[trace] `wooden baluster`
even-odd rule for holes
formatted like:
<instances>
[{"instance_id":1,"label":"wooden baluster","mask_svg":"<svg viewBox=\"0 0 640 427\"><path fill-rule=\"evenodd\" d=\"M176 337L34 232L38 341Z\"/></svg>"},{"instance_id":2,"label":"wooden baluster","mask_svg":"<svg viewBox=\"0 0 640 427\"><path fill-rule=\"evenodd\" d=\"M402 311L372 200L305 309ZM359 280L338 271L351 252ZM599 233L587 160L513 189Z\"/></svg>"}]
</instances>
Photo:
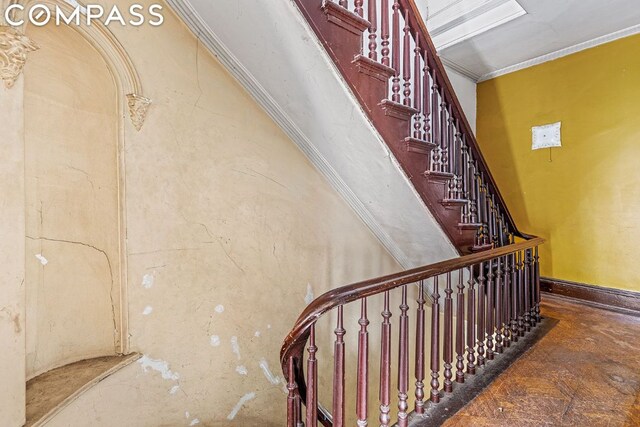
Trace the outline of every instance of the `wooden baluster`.
<instances>
[{"instance_id":1,"label":"wooden baluster","mask_svg":"<svg viewBox=\"0 0 640 427\"><path fill-rule=\"evenodd\" d=\"M414 128L413 137L416 139L421 139L422 115L422 96L423 96L421 84L422 84L421 67L421 58L420 37L420 33L416 33L416 38L414 52L414 108L419 111L414 117Z\"/></svg>"},{"instance_id":2,"label":"wooden baluster","mask_svg":"<svg viewBox=\"0 0 640 427\"><path fill-rule=\"evenodd\" d=\"M539 254L539 250L537 245L535 248L535 284L536 294L535 315L536 321L538 324L541 320L540 309L541 298L540 287L540 275Z\"/></svg>"},{"instance_id":3,"label":"wooden baluster","mask_svg":"<svg viewBox=\"0 0 640 427\"><path fill-rule=\"evenodd\" d=\"M481 261L479 268L479 275L478 279L479 283L477 301L477 313L478 311L477 320L477 365L481 366L485 365L485 351L484 347L485 335L485 310L486 306L485 302L486 288L485 263Z\"/></svg>"},{"instance_id":4,"label":"wooden baluster","mask_svg":"<svg viewBox=\"0 0 640 427\"><path fill-rule=\"evenodd\" d=\"M462 153L460 166L462 175L462 199L467 200L467 203L463 207L463 218L462 222L466 224L471 222L471 207L472 203L471 196L471 176L469 168L469 148L467 145L464 135L462 133L461 138L461 149Z\"/></svg>"},{"instance_id":5,"label":"wooden baluster","mask_svg":"<svg viewBox=\"0 0 640 427\"><path fill-rule=\"evenodd\" d=\"M449 181L449 186L448 190L450 199L458 199L455 193L457 185L456 179L456 161L457 155L455 145L456 141L454 136L452 111L451 104L448 107L447 134L447 147L449 163L449 173L454 175Z\"/></svg>"},{"instance_id":6,"label":"wooden baluster","mask_svg":"<svg viewBox=\"0 0 640 427\"><path fill-rule=\"evenodd\" d=\"M494 284L495 286L494 278L495 276L493 268L493 260L489 260L487 279L487 297L486 320L486 357L489 361L494 359L494 346L493 342L494 324Z\"/></svg>"},{"instance_id":7,"label":"wooden baluster","mask_svg":"<svg viewBox=\"0 0 640 427\"><path fill-rule=\"evenodd\" d=\"M317 427L317 388L317 362L316 355L317 349L315 339L315 323L310 326L309 346L308 349L309 356L307 362L307 385L306 408L306 427Z\"/></svg>"},{"instance_id":8,"label":"wooden baluster","mask_svg":"<svg viewBox=\"0 0 640 427\"><path fill-rule=\"evenodd\" d=\"M404 94L403 104L407 106L411 106L411 66L410 45L411 37L409 23L409 11L406 9L405 16L404 36L403 51L403 75L404 85L403 96Z\"/></svg>"},{"instance_id":9,"label":"wooden baluster","mask_svg":"<svg viewBox=\"0 0 640 427\"><path fill-rule=\"evenodd\" d=\"M440 114L439 124L440 138L441 162L442 163L441 168L441 172L449 172L449 163L447 122L447 114L446 91L443 89L441 93Z\"/></svg>"},{"instance_id":10,"label":"wooden baluster","mask_svg":"<svg viewBox=\"0 0 640 427\"><path fill-rule=\"evenodd\" d=\"M391 362L391 326L390 319L392 315L389 305L390 301L389 291L384 292L384 307L381 314L383 318L381 329L381 345L380 368L380 389L379 393L380 407L380 414L379 419L381 427L388 427L390 424L390 384Z\"/></svg>"},{"instance_id":11,"label":"wooden baluster","mask_svg":"<svg viewBox=\"0 0 640 427\"><path fill-rule=\"evenodd\" d=\"M432 151L433 158L432 165L432 171L441 171L441 156L439 122L439 114L438 110L439 104L439 89L436 71L434 68L433 73L432 102L431 100L432 112L432 129L433 143L436 145Z\"/></svg>"},{"instance_id":12,"label":"wooden baluster","mask_svg":"<svg viewBox=\"0 0 640 427\"><path fill-rule=\"evenodd\" d=\"M524 255L524 315L523 315L525 331L530 332L530 324L531 318L530 313L531 305L530 301L531 293L531 263L530 250L526 249Z\"/></svg>"},{"instance_id":13,"label":"wooden baluster","mask_svg":"<svg viewBox=\"0 0 640 427\"><path fill-rule=\"evenodd\" d=\"M336 340L334 344L334 368L333 391L333 425L336 427L344 426L345 414L345 349L344 336L346 332L343 326L343 306L338 306L337 326L334 332L336 336Z\"/></svg>"},{"instance_id":14,"label":"wooden baluster","mask_svg":"<svg viewBox=\"0 0 640 427\"><path fill-rule=\"evenodd\" d=\"M500 229L498 227L497 219L498 213L498 209L495 200L495 194L492 193L491 196L492 215L493 225L493 236L492 243L494 247L498 247L498 234L500 233Z\"/></svg>"},{"instance_id":15,"label":"wooden baluster","mask_svg":"<svg viewBox=\"0 0 640 427\"><path fill-rule=\"evenodd\" d=\"M496 292L495 319L495 352L499 354L503 352L503 341L501 328L503 312L502 310L503 298L503 290L502 271L501 258L496 258L496 277L495 286Z\"/></svg>"},{"instance_id":16,"label":"wooden baluster","mask_svg":"<svg viewBox=\"0 0 640 427\"><path fill-rule=\"evenodd\" d=\"M468 282L469 286L467 312L467 373L473 375L476 373L475 361L475 316L476 313L475 308L475 299L476 301L474 270L474 266L470 266L468 270L469 272L469 278Z\"/></svg>"},{"instance_id":17,"label":"wooden baluster","mask_svg":"<svg viewBox=\"0 0 640 427\"><path fill-rule=\"evenodd\" d=\"M368 37L369 41L368 46L369 50L368 57L374 61L377 61L377 1L379 0L369 0L368 5L368 19L370 24L369 29L369 35Z\"/></svg>"},{"instance_id":18,"label":"wooden baluster","mask_svg":"<svg viewBox=\"0 0 640 427\"><path fill-rule=\"evenodd\" d=\"M304 427L304 424L302 414L303 413L302 406L302 400L299 394L296 397L296 414L295 418L297 421L296 423L296 427Z\"/></svg>"},{"instance_id":19,"label":"wooden baluster","mask_svg":"<svg viewBox=\"0 0 640 427\"><path fill-rule=\"evenodd\" d=\"M398 427L407 427L408 423L408 395L409 373L409 342L408 338L409 328L407 311L409 307L407 303L407 285L402 286L402 298L400 308L401 312L400 316L399 335L399 350L398 391Z\"/></svg>"},{"instance_id":20,"label":"wooden baluster","mask_svg":"<svg viewBox=\"0 0 640 427\"><path fill-rule=\"evenodd\" d=\"M470 162L470 174L473 178L472 191L471 197L470 216L470 223L480 223L481 221L479 215L479 206L480 190L479 183L480 175L475 161L471 155Z\"/></svg>"},{"instance_id":21,"label":"wooden baluster","mask_svg":"<svg viewBox=\"0 0 640 427\"><path fill-rule=\"evenodd\" d=\"M361 316L358 322L360 326L358 346L357 386L356 414L358 419L357 422L358 426L366 426L367 422L368 408L367 409L368 399L368 336L367 327L369 323L367 316L367 301L365 297L361 301Z\"/></svg>"},{"instance_id":22,"label":"wooden baluster","mask_svg":"<svg viewBox=\"0 0 640 427\"><path fill-rule=\"evenodd\" d=\"M294 360L293 356L290 356L288 363L288 379L287 388L288 392L287 405L287 427L296 427L299 420L296 417L296 405L297 389L297 385L295 381Z\"/></svg>"},{"instance_id":23,"label":"wooden baluster","mask_svg":"<svg viewBox=\"0 0 640 427\"><path fill-rule=\"evenodd\" d=\"M355 7L354 12L361 17L363 17L363 7L364 0L355 0L355 4L354 2Z\"/></svg>"},{"instance_id":24,"label":"wooden baluster","mask_svg":"<svg viewBox=\"0 0 640 427\"><path fill-rule=\"evenodd\" d=\"M517 255L518 283L518 292L519 296L518 301L518 334L521 338L525 335L524 318L523 319L524 309L524 274L522 258L522 252L519 251Z\"/></svg>"},{"instance_id":25,"label":"wooden baluster","mask_svg":"<svg viewBox=\"0 0 640 427\"><path fill-rule=\"evenodd\" d=\"M518 305L518 301L517 276L516 255L511 253L510 257L511 261L510 263L509 272L511 279L510 287L511 289L511 338L513 342L518 342L518 325L517 321Z\"/></svg>"},{"instance_id":26,"label":"wooden baluster","mask_svg":"<svg viewBox=\"0 0 640 427\"><path fill-rule=\"evenodd\" d=\"M455 142L456 164L456 170L455 175L456 182L455 197L457 199L466 199L464 188L464 167L462 167L464 160L464 152L462 148L464 144L463 139L463 135L458 130L459 123L456 119L455 132ZM462 218L466 217L465 216L465 206L463 206Z\"/></svg>"},{"instance_id":27,"label":"wooden baluster","mask_svg":"<svg viewBox=\"0 0 640 427\"><path fill-rule=\"evenodd\" d=\"M339 0L339 5L345 8L348 8L348 0Z\"/></svg>"},{"instance_id":28,"label":"wooden baluster","mask_svg":"<svg viewBox=\"0 0 640 427\"><path fill-rule=\"evenodd\" d=\"M430 400L435 403L440 402L439 383L438 379L439 375L439 366L440 356L439 351L440 343L439 336L440 332L439 323L439 313L440 309L438 287L438 276L433 278L434 288L432 310L432 320L431 343L431 376L432 378L430 383L431 387Z\"/></svg>"},{"instance_id":29,"label":"wooden baluster","mask_svg":"<svg viewBox=\"0 0 640 427\"><path fill-rule=\"evenodd\" d=\"M424 283L422 280L419 285L417 304L416 329L416 345L415 349L416 353L415 370L416 381L415 400L415 412L419 414L424 414L424 399L425 395L424 391L425 365L425 311L424 307L425 303L424 292Z\"/></svg>"},{"instance_id":30,"label":"wooden baluster","mask_svg":"<svg viewBox=\"0 0 640 427\"><path fill-rule=\"evenodd\" d=\"M448 393L452 392L452 379L453 343L453 313L452 304L453 306L452 293L451 272L447 272L444 305L444 341L443 345L444 367L444 373L443 390Z\"/></svg>"},{"instance_id":31,"label":"wooden baluster","mask_svg":"<svg viewBox=\"0 0 640 427\"><path fill-rule=\"evenodd\" d=\"M458 283L457 288L458 290L456 304L456 383L464 383L464 346L465 342L464 331L464 285L463 270L458 270ZM471 317L467 320L472 324L473 324Z\"/></svg>"},{"instance_id":32,"label":"wooden baluster","mask_svg":"<svg viewBox=\"0 0 640 427\"><path fill-rule=\"evenodd\" d=\"M425 50L425 60L423 72L423 114L424 118L423 131L423 139L428 142L431 142L430 132L431 128L430 119L431 110L430 112L430 98L431 98L429 81L430 75L430 69L428 59L428 50Z\"/></svg>"},{"instance_id":33,"label":"wooden baluster","mask_svg":"<svg viewBox=\"0 0 640 427\"><path fill-rule=\"evenodd\" d=\"M533 251L535 250L529 248L528 257L530 264L530 291L531 295L530 300L530 323L531 327L535 327L536 323L535 307L536 303L536 282L535 261Z\"/></svg>"},{"instance_id":34,"label":"wooden baluster","mask_svg":"<svg viewBox=\"0 0 640 427\"><path fill-rule=\"evenodd\" d=\"M504 339L503 341L505 349L511 346L511 331L510 327L511 311L511 281L509 256L505 256L503 259L504 270L503 268L503 289L504 287L503 296L503 317Z\"/></svg>"},{"instance_id":35,"label":"wooden baluster","mask_svg":"<svg viewBox=\"0 0 640 427\"><path fill-rule=\"evenodd\" d=\"M398 0L395 0L393 4L392 27L392 34L391 38L392 48L392 68L396 71L392 80L392 101L398 103L400 102L400 32L400 23L399 4Z\"/></svg>"},{"instance_id":36,"label":"wooden baluster","mask_svg":"<svg viewBox=\"0 0 640 427\"><path fill-rule=\"evenodd\" d=\"M388 4L388 0L382 0L381 7L381 42L382 50L381 48L382 61L381 61L383 65L388 66L390 65L390 61L389 56L390 52L389 43L389 22L388 13L389 9Z\"/></svg>"}]
</instances>

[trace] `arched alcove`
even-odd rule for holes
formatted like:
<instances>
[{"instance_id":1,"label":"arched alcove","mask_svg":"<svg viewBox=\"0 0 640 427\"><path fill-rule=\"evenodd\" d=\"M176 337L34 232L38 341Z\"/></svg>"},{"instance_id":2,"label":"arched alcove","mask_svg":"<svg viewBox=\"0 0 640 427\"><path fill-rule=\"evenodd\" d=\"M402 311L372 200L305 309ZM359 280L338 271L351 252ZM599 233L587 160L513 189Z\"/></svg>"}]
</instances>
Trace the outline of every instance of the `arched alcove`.
<instances>
[{"instance_id":1,"label":"arched alcove","mask_svg":"<svg viewBox=\"0 0 640 427\"><path fill-rule=\"evenodd\" d=\"M26 237L27 353L27 379L73 361L119 353L121 269L118 154L119 136L117 89L107 64L98 52L77 32L69 26L27 27L27 35L38 43L41 51L32 56L24 72Z\"/></svg>"}]
</instances>

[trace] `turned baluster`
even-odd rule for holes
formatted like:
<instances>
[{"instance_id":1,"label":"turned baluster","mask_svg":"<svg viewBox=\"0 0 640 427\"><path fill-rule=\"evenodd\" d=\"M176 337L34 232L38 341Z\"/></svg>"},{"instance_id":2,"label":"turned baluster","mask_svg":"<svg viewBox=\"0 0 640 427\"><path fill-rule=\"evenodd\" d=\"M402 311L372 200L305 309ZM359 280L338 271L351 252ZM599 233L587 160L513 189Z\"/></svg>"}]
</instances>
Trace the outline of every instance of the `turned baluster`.
<instances>
[{"instance_id":1,"label":"turned baluster","mask_svg":"<svg viewBox=\"0 0 640 427\"><path fill-rule=\"evenodd\" d=\"M405 15L404 39L403 48L403 75L404 85L403 96L404 94L403 104L407 106L411 106L411 66L410 45L411 37L409 23L409 12L410 11L406 10Z\"/></svg>"},{"instance_id":2,"label":"turned baluster","mask_svg":"<svg viewBox=\"0 0 640 427\"><path fill-rule=\"evenodd\" d=\"M344 336L346 332L343 326L343 307L342 305L337 308L337 326L334 332L336 339L334 345L334 369L333 392L333 425L337 427L344 426L345 414L345 349Z\"/></svg>"},{"instance_id":3,"label":"turned baluster","mask_svg":"<svg viewBox=\"0 0 640 427\"><path fill-rule=\"evenodd\" d=\"M480 214L479 209L480 189L479 184L480 175L475 161L471 155L470 158L469 166L470 170L470 177L473 177L473 181L471 186L470 217L470 223L480 223L481 221L479 217Z\"/></svg>"},{"instance_id":4,"label":"turned baluster","mask_svg":"<svg viewBox=\"0 0 640 427\"><path fill-rule=\"evenodd\" d=\"M485 303L486 285L485 266L484 262L481 262L479 268L478 286L477 307L477 361L477 366L483 366L485 363L485 352L484 348L485 334L485 310L486 306Z\"/></svg>"},{"instance_id":5,"label":"turned baluster","mask_svg":"<svg viewBox=\"0 0 640 427\"><path fill-rule=\"evenodd\" d=\"M416 139L421 139L422 102L422 91L421 62L420 33L416 33L416 37L414 53L414 108L419 111L414 117L414 128L413 137Z\"/></svg>"},{"instance_id":6,"label":"turned baluster","mask_svg":"<svg viewBox=\"0 0 640 427\"><path fill-rule=\"evenodd\" d=\"M501 230L498 226L497 217L498 219L498 208L495 201L495 194L491 194L492 217L493 225L493 230L494 230L493 234L492 243L494 247L498 247L498 235L500 234Z\"/></svg>"},{"instance_id":7,"label":"turned baluster","mask_svg":"<svg viewBox=\"0 0 640 427\"><path fill-rule=\"evenodd\" d=\"M389 291L384 292L384 307L381 314L383 318L381 329L381 345L380 368L380 387L379 391L380 409L380 414L379 419L381 427L388 427L390 423L390 394L391 354L391 326L390 319L392 315L389 305L390 301Z\"/></svg>"},{"instance_id":8,"label":"turned baluster","mask_svg":"<svg viewBox=\"0 0 640 427\"><path fill-rule=\"evenodd\" d=\"M449 105L448 110L447 131L447 138L448 148L449 172L454 175L449 181L449 199L457 199L456 193L457 183L457 177L456 164L457 156L456 143L453 123L455 122L451 113L451 105Z\"/></svg>"},{"instance_id":9,"label":"turned baluster","mask_svg":"<svg viewBox=\"0 0 640 427\"><path fill-rule=\"evenodd\" d=\"M509 256L502 257L504 266L503 273L503 319L502 326L504 330L504 337L503 341L504 347L510 347L511 343L511 331L510 327L511 311L511 293L510 270Z\"/></svg>"},{"instance_id":10,"label":"turned baluster","mask_svg":"<svg viewBox=\"0 0 640 427\"><path fill-rule=\"evenodd\" d=\"M530 313L531 307L531 261L530 250L526 249L524 255L524 313L523 317L525 330L529 332L531 328L531 317Z\"/></svg>"},{"instance_id":11,"label":"turned baluster","mask_svg":"<svg viewBox=\"0 0 640 427\"><path fill-rule=\"evenodd\" d=\"M392 81L392 101L398 103L400 102L400 32L400 23L399 4L398 0L395 0L393 4L392 27L392 35L391 39L392 47L392 67L395 72Z\"/></svg>"},{"instance_id":12,"label":"turned baluster","mask_svg":"<svg viewBox=\"0 0 640 427\"><path fill-rule=\"evenodd\" d=\"M444 392L452 392L452 375L453 347L453 313L452 306L453 302L452 297L451 271L446 274L446 281L444 305L444 341L443 345L444 367L444 375L443 388Z\"/></svg>"},{"instance_id":13,"label":"turned baluster","mask_svg":"<svg viewBox=\"0 0 640 427\"><path fill-rule=\"evenodd\" d=\"M367 327L369 323L367 316L367 301L364 297L361 301L361 316L358 322L360 326L358 345L357 383L357 393L356 408L357 422L358 426L367 426L368 384L368 336Z\"/></svg>"},{"instance_id":14,"label":"turned baluster","mask_svg":"<svg viewBox=\"0 0 640 427\"><path fill-rule=\"evenodd\" d=\"M317 427L317 362L316 355L317 349L315 339L315 323L310 326L310 331L308 352L309 354L307 362L307 385L306 408L306 427Z\"/></svg>"},{"instance_id":15,"label":"turned baluster","mask_svg":"<svg viewBox=\"0 0 640 427\"><path fill-rule=\"evenodd\" d=\"M430 132L431 128L430 119L431 110L430 112L430 86L429 82L430 74L430 69L428 59L428 54L425 54L425 63L423 71L423 114L424 118L423 131L423 140L429 142L431 141Z\"/></svg>"},{"instance_id":16,"label":"turned baluster","mask_svg":"<svg viewBox=\"0 0 640 427\"><path fill-rule=\"evenodd\" d=\"M440 102L440 115L439 122L440 140L441 162L442 163L441 168L441 172L448 172L449 170L448 136L447 113L446 92L444 89L441 94Z\"/></svg>"},{"instance_id":17,"label":"turned baluster","mask_svg":"<svg viewBox=\"0 0 640 427\"><path fill-rule=\"evenodd\" d=\"M288 392L287 403L287 427L297 427L297 425L300 420L296 416L297 385L295 381L294 359L291 355L288 362L288 379L287 388Z\"/></svg>"},{"instance_id":18,"label":"turned baluster","mask_svg":"<svg viewBox=\"0 0 640 427\"><path fill-rule=\"evenodd\" d=\"M368 57L373 60L377 61L377 7L377 0L369 0L368 5L368 19L370 24L369 29L369 35L368 37L369 41L368 45L369 51ZM386 9L383 10L386 11Z\"/></svg>"},{"instance_id":19,"label":"turned baluster","mask_svg":"<svg viewBox=\"0 0 640 427\"><path fill-rule=\"evenodd\" d=\"M432 151L433 154L432 171L441 171L441 158L440 137L440 133L439 129L440 127L438 107L439 105L439 89L436 71L434 68L433 75L432 100L431 105L433 109L431 116L432 116L432 129L433 143L436 145Z\"/></svg>"},{"instance_id":20,"label":"turned baluster","mask_svg":"<svg viewBox=\"0 0 640 427\"><path fill-rule=\"evenodd\" d=\"M464 293L463 270L458 270L458 283L457 288L458 290L456 304L456 383L464 383L464 346L465 342L464 331ZM472 323L471 319L467 320Z\"/></svg>"},{"instance_id":21,"label":"turned baluster","mask_svg":"<svg viewBox=\"0 0 640 427\"><path fill-rule=\"evenodd\" d=\"M388 13L389 9L388 4L388 0L382 0L381 7L381 44L382 48L381 51L382 59L381 61L383 65L388 66L390 65L390 61L389 56L390 52L389 43L389 22Z\"/></svg>"},{"instance_id":22,"label":"turned baluster","mask_svg":"<svg viewBox=\"0 0 640 427\"><path fill-rule=\"evenodd\" d=\"M486 320L486 357L489 361L494 359L494 344L493 340L494 328L494 300L495 296L494 289L495 282L494 280L495 276L493 266L493 260L489 260L487 279L487 286L486 293L487 297Z\"/></svg>"},{"instance_id":23,"label":"turned baluster","mask_svg":"<svg viewBox=\"0 0 640 427\"><path fill-rule=\"evenodd\" d=\"M530 300L530 324L533 328L536 324L536 274L535 267L534 248L529 249L528 255L530 264L530 291L531 295Z\"/></svg>"},{"instance_id":24,"label":"turned baluster","mask_svg":"<svg viewBox=\"0 0 640 427\"><path fill-rule=\"evenodd\" d=\"M503 290L502 271L501 258L496 258L496 279L495 283L496 295L495 318L495 352L499 354L503 352L503 341L501 328L503 312L502 313L503 295Z\"/></svg>"},{"instance_id":25,"label":"turned baluster","mask_svg":"<svg viewBox=\"0 0 640 427\"><path fill-rule=\"evenodd\" d=\"M456 155L455 180L456 180L455 197L457 199L465 199L466 197L464 190L464 176L466 175L464 172L465 168L462 167L464 160L464 154L463 147L464 143L462 139L463 135L457 130L459 123L456 119L455 136L455 151ZM465 206L463 206L463 219L465 215Z\"/></svg>"},{"instance_id":26,"label":"turned baluster","mask_svg":"<svg viewBox=\"0 0 640 427\"><path fill-rule=\"evenodd\" d=\"M535 318L537 323L541 322L540 307L541 300L540 285L540 272L539 255L539 251L537 245L535 248L535 255L534 259L535 265L535 289L536 297L535 302L536 300L535 307Z\"/></svg>"},{"instance_id":27,"label":"turned baluster","mask_svg":"<svg viewBox=\"0 0 640 427\"><path fill-rule=\"evenodd\" d=\"M471 223L471 207L473 203L471 199L471 185L470 180L471 176L469 168L469 148L466 143L465 135L461 135L461 152L462 150L460 166L462 175L462 199L467 200L467 203L463 207L463 223Z\"/></svg>"},{"instance_id":28,"label":"turned baluster","mask_svg":"<svg viewBox=\"0 0 640 427\"><path fill-rule=\"evenodd\" d=\"M467 373L473 375L476 373L475 360L475 317L476 313L475 308L476 294L475 289L474 266L470 266L468 270L469 272L469 278L468 283L469 287L468 294L467 317Z\"/></svg>"},{"instance_id":29,"label":"turned baluster","mask_svg":"<svg viewBox=\"0 0 640 427\"><path fill-rule=\"evenodd\" d=\"M511 287L511 312L510 316L511 322L511 338L513 342L518 342L518 324L517 320L518 306L518 301L519 297L517 285L517 277L516 258L516 254L511 254L510 257L511 261L509 267L509 274L511 278L510 289Z\"/></svg>"},{"instance_id":30,"label":"turned baluster","mask_svg":"<svg viewBox=\"0 0 640 427\"><path fill-rule=\"evenodd\" d=\"M440 332L439 323L439 313L440 309L438 287L438 276L433 278L434 288L434 292L432 298L432 316L431 345L431 384L430 400L435 403L440 402L439 383L438 379L439 375L439 368L440 356L439 352L440 342L439 338Z\"/></svg>"},{"instance_id":31,"label":"turned baluster","mask_svg":"<svg viewBox=\"0 0 640 427\"><path fill-rule=\"evenodd\" d=\"M408 395L409 373L409 344L408 337L409 329L407 312L409 307L407 303L407 285L402 287L402 298L400 308L401 312L399 322L399 350L398 391L398 427L407 427L408 423Z\"/></svg>"},{"instance_id":32,"label":"turned baluster","mask_svg":"<svg viewBox=\"0 0 640 427\"><path fill-rule=\"evenodd\" d=\"M424 306L426 301L424 297L424 283L422 280L419 285L417 304L416 327L416 345L415 349L416 353L415 368L416 383L415 398L415 412L419 414L424 414L424 399L425 395L424 391L425 365L425 311Z\"/></svg>"},{"instance_id":33,"label":"turned baluster","mask_svg":"<svg viewBox=\"0 0 640 427\"><path fill-rule=\"evenodd\" d=\"M518 301L518 335L522 338L525 334L524 320L523 316L524 312L524 274L522 258L522 252L519 251L517 254L517 268L518 272L517 276L518 282L518 292L519 296Z\"/></svg>"},{"instance_id":34,"label":"turned baluster","mask_svg":"<svg viewBox=\"0 0 640 427\"><path fill-rule=\"evenodd\" d=\"M361 17L363 17L363 6L362 8L364 1L362 0L355 0L355 4L354 2L355 7L354 12Z\"/></svg>"}]
</instances>

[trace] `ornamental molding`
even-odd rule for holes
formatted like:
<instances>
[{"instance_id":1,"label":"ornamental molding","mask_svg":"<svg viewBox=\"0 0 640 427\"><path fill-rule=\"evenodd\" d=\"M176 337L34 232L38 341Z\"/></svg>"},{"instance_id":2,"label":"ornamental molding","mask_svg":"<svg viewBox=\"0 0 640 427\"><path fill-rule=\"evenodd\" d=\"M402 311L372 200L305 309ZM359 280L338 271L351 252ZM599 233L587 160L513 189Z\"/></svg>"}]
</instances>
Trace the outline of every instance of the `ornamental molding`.
<instances>
[{"instance_id":1,"label":"ornamental molding","mask_svg":"<svg viewBox=\"0 0 640 427\"><path fill-rule=\"evenodd\" d=\"M151 103L150 99L140 95L134 94L128 94L126 95L130 118L133 125L137 131L140 131L144 123L148 109Z\"/></svg>"},{"instance_id":2,"label":"ornamental molding","mask_svg":"<svg viewBox=\"0 0 640 427\"><path fill-rule=\"evenodd\" d=\"M28 53L39 49L38 45L23 33L11 27L0 25L0 77L4 82L5 88L11 89L23 71L27 59Z\"/></svg>"}]
</instances>

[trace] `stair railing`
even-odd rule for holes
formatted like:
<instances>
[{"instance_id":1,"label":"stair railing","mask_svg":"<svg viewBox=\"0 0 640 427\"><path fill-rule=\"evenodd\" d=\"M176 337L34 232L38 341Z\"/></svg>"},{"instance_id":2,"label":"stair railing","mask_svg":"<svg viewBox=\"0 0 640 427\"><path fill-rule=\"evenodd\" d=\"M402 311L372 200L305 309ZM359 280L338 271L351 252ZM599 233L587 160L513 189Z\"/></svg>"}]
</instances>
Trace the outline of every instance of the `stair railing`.
<instances>
[{"instance_id":1,"label":"stair railing","mask_svg":"<svg viewBox=\"0 0 640 427\"><path fill-rule=\"evenodd\" d=\"M476 140L414 0L295 0L310 22L321 14L326 16L325 20L337 25L344 35L333 37L337 44L331 45L324 41L330 54L343 72L353 64L339 58L340 41L355 34L361 38L360 52L351 58L361 72L388 82L386 98L379 101L386 115L408 120L410 125L404 141L407 151L428 155L421 173L427 179L444 186L444 195L436 202L450 209L459 207L460 213L453 226L445 222L450 221L447 212L435 215L453 242L458 240L459 230L475 230L475 241L471 251L477 251L512 243L515 236L526 237L519 232L481 152ZM347 81L361 101L362 86L358 87L357 78L345 74ZM416 188L432 211L434 205L418 183ZM312 22L312 26L322 39L328 32ZM399 161L413 181L413 170L406 170L406 162ZM372 105L364 107L371 117ZM457 245L462 254L470 252ZM364 89L371 89L370 84L364 83ZM384 139L391 146L397 142ZM375 127L379 121L372 117Z\"/></svg>"},{"instance_id":2,"label":"stair railing","mask_svg":"<svg viewBox=\"0 0 640 427\"><path fill-rule=\"evenodd\" d=\"M287 423L288 427L345 426L345 401L355 397L357 422L359 426L378 424L385 427L392 425L392 405L397 407L397 426L408 427L410 414L424 414L430 404L437 405L443 395L451 393L471 375L482 375L482 369L540 322L540 283L538 246L545 241L539 237L525 241L334 289L317 298L303 311L285 340L281 352L281 362L288 389ZM383 296L383 308L377 323L381 331L379 347L379 404L375 411L368 410L370 361L368 335L371 319L368 314L367 300L376 295ZM348 396L345 387L345 340L344 307L351 303L360 305L359 331L357 338L357 363L355 396ZM332 412L319 405L318 360L326 355L333 358ZM316 338L316 322L334 310L337 320L333 352L318 348L319 342ZM400 292L397 366L392 367L392 318L391 300L393 291ZM410 318L415 319L414 354L409 351L410 330L409 311L415 311ZM408 299L408 290L413 283L419 288L414 306ZM392 398L392 374L397 374L397 398ZM410 388L410 363L415 369L415 386ZM426 297L431 301L431 321L427 322ZM426 327L431 329L428 355L426 348ZM432 281L433 293L427 295L427 280ZM441 334L440 319L442 310L444 327ZM305 346L308 352L305 371ZM427 354L431 360L427 367Z\"/></svg>"}]
</instances>

